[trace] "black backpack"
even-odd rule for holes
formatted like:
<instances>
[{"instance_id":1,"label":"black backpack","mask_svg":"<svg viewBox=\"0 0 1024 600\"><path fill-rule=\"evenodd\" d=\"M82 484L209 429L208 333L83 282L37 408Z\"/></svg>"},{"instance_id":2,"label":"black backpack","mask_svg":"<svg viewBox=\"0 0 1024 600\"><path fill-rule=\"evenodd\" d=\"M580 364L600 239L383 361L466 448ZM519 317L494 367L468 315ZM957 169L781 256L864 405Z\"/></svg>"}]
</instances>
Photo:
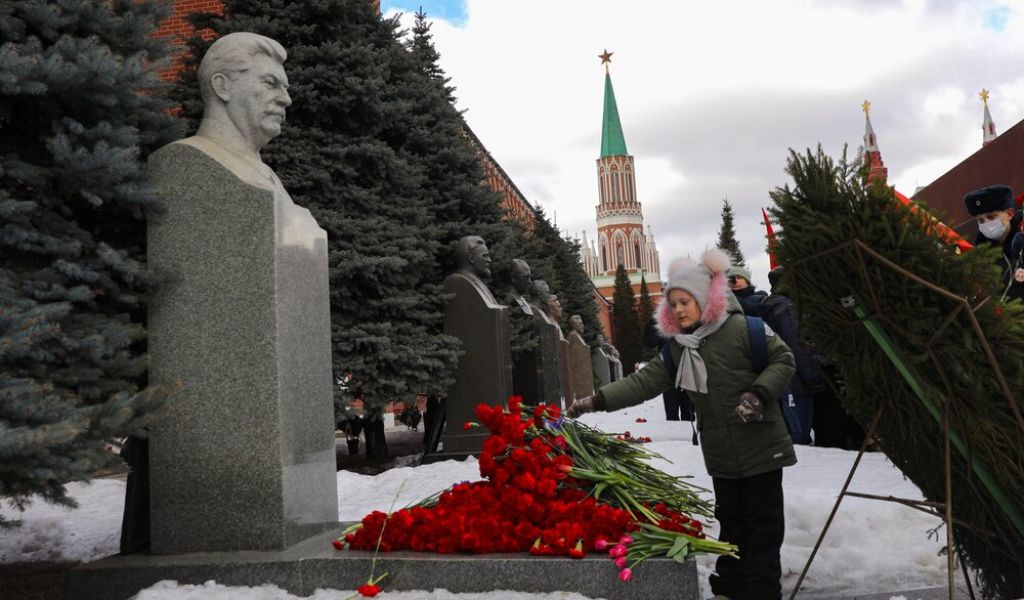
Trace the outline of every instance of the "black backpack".
<instances>
[{"instance_id":1,"label":"black backpack","mask_svg":"<svg viewBox=\"0 0 1024 600\"><path fill-rule=\"evenodd\" d=\"M768 366L767 345L767 335L765 331L765 322L761 317L745 316L750 348L751 367L754 372L759 374ZM787 385L777 400L789 434L794 439L800 435L801 431L800 425L793 406L791 406L791 396ZM671 353L671 345L667 343L663 345L661 353L664 365L668 371L670 378L675 378L676 372L676 366Z\"/></svg>"}]
</instances>

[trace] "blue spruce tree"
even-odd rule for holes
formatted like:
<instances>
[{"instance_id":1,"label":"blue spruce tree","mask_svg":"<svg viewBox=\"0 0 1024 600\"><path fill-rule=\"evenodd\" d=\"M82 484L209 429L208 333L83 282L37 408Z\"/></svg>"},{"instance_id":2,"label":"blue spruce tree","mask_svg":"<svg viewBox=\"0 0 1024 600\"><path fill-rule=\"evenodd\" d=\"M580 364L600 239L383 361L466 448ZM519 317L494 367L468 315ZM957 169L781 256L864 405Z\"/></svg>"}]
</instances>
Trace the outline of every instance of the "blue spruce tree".
<instances>
[{"instance_id":1,"label":"blue spruce tree","mask_svg":"<svg viewBox=\"0 0 1024 600\"><path fill-rule=\"evenodd\" d=\"M21 508L32 497L72 505L64 484L88 478L93 471L118 465L118 457L105 449L105 441L138 430L148 423L168 390L147 390L144 315L145 299L151 284L145 268L145 218L158 207L145 183L142 156L180 134L154 73L169 50L150 36L165 13L163 4L148 0L99 0L57 3L38 0L0 3L0 495Z\"/></svg>"}]
</instances>

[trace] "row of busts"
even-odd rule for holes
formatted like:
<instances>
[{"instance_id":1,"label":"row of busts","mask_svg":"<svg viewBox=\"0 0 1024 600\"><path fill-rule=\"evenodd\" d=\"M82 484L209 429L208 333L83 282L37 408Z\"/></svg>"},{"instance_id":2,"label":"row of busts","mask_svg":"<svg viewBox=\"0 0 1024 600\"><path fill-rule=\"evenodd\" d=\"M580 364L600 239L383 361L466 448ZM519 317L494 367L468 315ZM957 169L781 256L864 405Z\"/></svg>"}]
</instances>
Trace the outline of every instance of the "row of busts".
<instances>
[{"instance_id":1,"label":"row of busts","mask_svg":"<svg viewBox=\"0 0 1024 600\"><path fill-rule=\"evenodd\" d=\"M529 265L523 259L513 259L511 267L511 280L516 295L504 303L497 300L485 282L491 276L491 257L485 242L480 236L466 236L456 244L454 256L457 269L444 281L444 291L449 298L445 307L445 333L461 340L463 352L454 374L454 382L444 402L447 425L442 440L445 452L471 452L479 449L482 433L467 433L461 428L464 422L473 420L473 411L478 403L503 404L510 395L521 396L525 404L534 405L541 403L565 407L576 398L594 394L594 384L604 385L621 377L622 369L617 350L598 336L600 344L592 349L583 339L584 326L580 315L570 316L568 337L561 328L562 312L560 301L543 279L534 278ZM514 319L532 342L512 355L510 317Z\"/></svg>"}]
</instances>

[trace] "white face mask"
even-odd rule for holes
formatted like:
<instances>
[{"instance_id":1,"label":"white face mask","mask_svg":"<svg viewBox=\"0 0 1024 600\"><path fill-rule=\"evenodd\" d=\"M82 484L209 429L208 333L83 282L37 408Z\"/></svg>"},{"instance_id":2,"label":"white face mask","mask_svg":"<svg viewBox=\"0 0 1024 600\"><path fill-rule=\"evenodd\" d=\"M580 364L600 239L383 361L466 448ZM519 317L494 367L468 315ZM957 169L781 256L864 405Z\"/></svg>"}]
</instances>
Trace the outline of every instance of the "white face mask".
<instances>
[{"instance_id":1,"label":"white face mask","mask_svg":"<svg viewBox=\"0 0 1024 600\"><path fill-rule=\"evenodd\" d=\"M1004 223L1002 219L993 219L979 224L979 231L987 238L993 240L998 240L1002 238L1008 229L1008 223Z\"/></svg>"}]
</instances>

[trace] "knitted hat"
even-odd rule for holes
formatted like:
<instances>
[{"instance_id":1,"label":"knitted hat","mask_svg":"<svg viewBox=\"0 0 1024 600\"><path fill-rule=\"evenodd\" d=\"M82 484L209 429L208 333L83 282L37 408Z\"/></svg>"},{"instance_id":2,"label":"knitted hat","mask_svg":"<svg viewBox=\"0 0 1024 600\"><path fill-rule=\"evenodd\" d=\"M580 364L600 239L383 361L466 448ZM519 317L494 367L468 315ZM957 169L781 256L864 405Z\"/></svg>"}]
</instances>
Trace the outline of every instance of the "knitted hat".
<instances>
[{"instance_id":1,"label":"knitted hat","mask_svg":"<svg viewBox=\"0 0 1024 600\"><path fill-rule=\"evenodd\" d=\"M727 254L718 248L712 248L702 254L700 262L695 262L688 258L675 259L669 267L669 280L657 311L658 331L667 338L682 332L668 302L669 293L674 289L680 289L689 293L697 302L701 310L701 322L710 323L720 320L727 312L727 299L726 272L730 266L730 260Z\"/></svg>"},{"instance_id":2,"label":"knitted hat","mask_svg":"<svg viewBox=\"0 0 1024 600\"><path fill-rule=\"evenodd\" d=\"M970 215L977 216L991 212L1005 210L1014 207L1014 198L1010 187L1005 185L993 185L970 192L964 198L965 207Z\"/></svg>"},{"instance_id":3,"label":"knitted hat","mask_svg":"<svg viewBox=\"0 0 1024 600\"><path fill-rule=\"evenodd\" d=\"M735 265L727 270L726 276L729 277L736 276L744 278L748 283L752 281L752 275L750 270L745 267L739 265Z\"/></svg>"}]
</instances>

